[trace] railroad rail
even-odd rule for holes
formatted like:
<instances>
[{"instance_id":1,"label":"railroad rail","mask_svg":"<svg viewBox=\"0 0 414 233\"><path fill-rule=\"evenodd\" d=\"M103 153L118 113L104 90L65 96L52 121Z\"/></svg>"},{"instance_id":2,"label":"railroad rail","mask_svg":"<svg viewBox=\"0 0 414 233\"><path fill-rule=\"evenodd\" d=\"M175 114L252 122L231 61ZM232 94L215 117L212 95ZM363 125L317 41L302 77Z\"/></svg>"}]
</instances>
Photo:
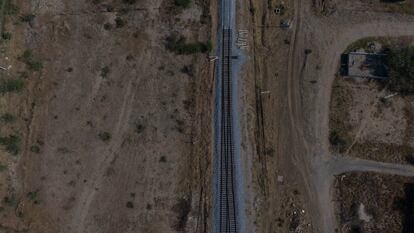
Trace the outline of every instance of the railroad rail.
<instances>
[{"instance_id":1,"label":"railroad rail","mask_svg":"<svg viewBox=\"0 0 414 233\"><path fill-rule=\"evenodd\" d=\"M222 34L222 52L221 67L222 65L221 74L222 78L221 119L221 134L219 171L219 215L219 228L218 226L219 233L237 233L236 213L234 178L234 151L232 113L232 74L231 70L232 64L232 29L223 29Z\"/></svg>"}]
</instances>

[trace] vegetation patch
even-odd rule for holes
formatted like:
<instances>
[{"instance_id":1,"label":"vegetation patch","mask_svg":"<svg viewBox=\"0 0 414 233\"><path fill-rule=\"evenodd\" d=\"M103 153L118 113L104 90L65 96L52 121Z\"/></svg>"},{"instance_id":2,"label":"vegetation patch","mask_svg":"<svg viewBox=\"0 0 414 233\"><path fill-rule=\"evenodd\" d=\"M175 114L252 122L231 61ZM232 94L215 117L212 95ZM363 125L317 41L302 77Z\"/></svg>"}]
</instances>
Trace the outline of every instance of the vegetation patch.
<instances>
[{"instance_id":1,"label":"vegetation patch","mask_svg":"<svg viewBox=\"0 0 414 233\"><path fill-rule=\"evenodd\" d=\"M6 79L0 81L0 92L1 94L5 94L11 92L18 92L22 90L24 86L24 81L20 79Z\"/></svg>"},{"instance_id":2,"label":"vegetation patch","mask_svg":"<svg viewBox=\"0 0 414 233\"><path fill-rule=\"evenodd\" d=\"M177 54L184 55L199 53L204 53L208 52L212 50L212 44L210 41L206 43L199 42L187 43L185 38L181 36L182 37L178 37L174 35L167 37L166 42L166 47L168 50Z\"/></svg>"},{"instance_id":3,"label":"vegetation patch","mask_svg":"<svg viewBox=\"0 0 414 233\"><path fill-rule=\"evenodd\" d=\"M17 58L22 62L25 63L30 70L36 71L40 71L43 67L43 65L41 61L34 56L32 51L30 50L25 50L21 56Z\"/></svg>"},{"instance_id":4,"label":"vegetation patch","mask_svg":"<svg viewBox=\"0 0 414 233\"><path fill-rule=\"evenodd\" d=\"M410 94L410 95L414 94L414 46L407 47L398 49L390 49L387 58L387 63L389 67L390 71L390 77L389 81L388 86L391 91L395 91L404 94Z\"/></svg>"},{"instance_id":5,"label":"vegetation patch","mask_svg":"<svg viewBox=\"0 0 414 233\"><path fill-rule=\"evenodd\" d=\"M177 7L184 8L188 8L190 6L191 2L191 0L174 0L174 5Z\"/></svg>"},{"instance_id":6,"label":"vegetation patch","mask_svg":"<svg viewBox=\"0 0 414 233\"><path fill-rule=\"evenodd\" d=\"M19 136L14 135L10 135L6 137L0 137L0 145L2 145L5 147L6 151L14 155L17 155L20 151L21 140Z\"/></svg>"},{"instance_id":7,"label":"vegetation patch","mask_svg":"<svg viewBox=\"0 0 414 233\"><path fill-rule=\"evenodd\" d=\"M110 140L112 136L111 135L109 132L102 132L98 134L98 136L102 141L106 141L105 142Z\"/></svg>"}]
</instances>

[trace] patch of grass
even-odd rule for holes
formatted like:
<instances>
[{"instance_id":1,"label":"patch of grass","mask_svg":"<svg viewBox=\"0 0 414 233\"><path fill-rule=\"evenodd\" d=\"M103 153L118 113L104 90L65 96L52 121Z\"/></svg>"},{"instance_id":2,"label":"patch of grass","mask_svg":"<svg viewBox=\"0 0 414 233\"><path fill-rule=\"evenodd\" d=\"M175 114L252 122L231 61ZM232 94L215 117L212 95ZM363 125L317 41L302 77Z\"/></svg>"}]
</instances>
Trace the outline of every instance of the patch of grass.
<instances>
[{"instance_id":1,"label":"patch of grass","mask_svg":"<svg viewBox=\"0 0 414 233\"><path fill-rule=\"evenodd\" d=\"M13 115L9 113L5 113L0 116L0 120L5 123L12 123L16 121L16 117Z\"/></svg>"},{"instance_id":2,"label":"patch of grass","mask_svg":"<svg viewBox=\"0 0 414 233\"><path fill-rule=\"evenodd\" d=\"M177 54L184 55L199 53L204 53L212 50L212 44L211 42L203 43L201 42L187 43L185 38L183 37L178 37L174 35L172 35L166 38L166 49Z\"/></svg>"},{"instance_id":3,"label":"patch of grass","mask_svg":"<svg viewBox=\"0 0 414 233\"><path fill-rule=\"evenodd\" d=\"M17 155L20 151L21 140L19 136L14 135L10 135L7 137L0 137L0 145L2 145L5 147L6 151L12 154L13 155Z\"/></svg>"},{"instance_id":4,"label":"patch of grass","mask_svg":"<svg viewBox=\"0 0 414 233\"><path fill-rule=\"evenodd\" d=\"M5 94L11 92L18 92L22 90L24 86L24 81L20 79L8 79L4 80L1 80L0 83L0 92L1 94Z\"/></svg>"},{"instance_id":5,"label":"patch of grass","mask_svg":"<svg viewBox=\"0 0 414 233\"><path fill-rule=\"evenodd\" d=\"M109 132L102 132L98 134L98 136L101 140L105 142L110 140L112 136L111 135Z\"/></svg>"},{"instance_id":6,"label":"patch of grass","mask_svg":"<svg viewBox=\"0 0 414 233\"><path fill-rule=\"evenodd\" d=\"M43 65L41 61L40 61L34 56L32 51L28 49L29 50L25 50L22 55L18 57L19 58L17 59L26 64L29 69L35 71L40 71L43 67Z\"/></svg>"}]
</instances>

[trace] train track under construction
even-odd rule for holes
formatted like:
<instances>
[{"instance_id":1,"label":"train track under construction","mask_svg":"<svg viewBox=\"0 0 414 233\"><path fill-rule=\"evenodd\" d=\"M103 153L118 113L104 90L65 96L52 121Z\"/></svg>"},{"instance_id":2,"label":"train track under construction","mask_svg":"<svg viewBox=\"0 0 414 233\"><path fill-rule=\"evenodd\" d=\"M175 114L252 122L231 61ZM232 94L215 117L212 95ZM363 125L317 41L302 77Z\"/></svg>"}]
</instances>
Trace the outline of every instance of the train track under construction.
<instances>
[{"instance_id":1,"label":"train track under construction","mask_svg":"<svg viewBox=\"0 0 414 233\"><path fill-rule=\"evenodd\" d=\"M219 192L218 198L219 206L219 222L218 233L238 233L236 218L235 182L234 153L233 129L232 102L232 29L223 29L222 33L221 76L222 87L221 108L221 127L220 131L221 137L219 160L219 178L218 182Z\"/></svg>"}]
</instances>

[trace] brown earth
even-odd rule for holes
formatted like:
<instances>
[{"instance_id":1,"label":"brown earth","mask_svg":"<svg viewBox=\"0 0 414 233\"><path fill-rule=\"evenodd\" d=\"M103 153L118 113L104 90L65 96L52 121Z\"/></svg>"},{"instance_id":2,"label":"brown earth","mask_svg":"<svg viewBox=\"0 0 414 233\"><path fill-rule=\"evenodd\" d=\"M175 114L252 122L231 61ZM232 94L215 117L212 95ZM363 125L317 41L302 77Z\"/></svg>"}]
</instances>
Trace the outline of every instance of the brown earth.
<instances>
[{"instance_id":1,"label":"brown earth","mask_svg":"<svg viewBox=\"0 0 414 233\"><path fill-rule=\"evenodd\" d=\"M323 9L319 8L318 1L301 1L285 2L288 10L284 18L274 14L274 9L280 2L272 1L252 1L244 9L244 20L250 15L247 25L251 28L250 58L243 81L243 87L248 90L244 100L246 104L244 110L245 118L249 119L246 128L255 130L245 142L254 142L253 150L247 146L246 153L251 159L244 159L251 163L252 171L251 177L253 194L250 201L252 228L251 232L334 232L338 225L334 214L331 179L336 170L341 170L329 148L329 109L331 92L335 75L338 71L340 54L353 42L365 37L382 36L403 36L414 35L413 18L408 15L388 14L371 9L367 12L339 9L331 14L319 14ZM305 213L301 218L299 226L290 228L294 213L298 209L303 209ZM292 19L291 28L285 31L277 27L282 18ZM277 182L279 174L285 179L282 183ZM335 164L333 169L329 164Z\"/></svg>"},{"instance_id":2,"label":"brown earth","mask_svg":"<svg viewBox=\"0 0 414 233\"><path fill-rule=\"evenodd\" d=\"M330 136L331 144L334 143L334 137L337 136L343 143L331 146L336 153L347 154L362 158L386 162L407 163L414 152L413 133L411 122L414 120L412 112L414 112L413 106L414 100L412 96L406 95L397 95L385 100L383 98L395 93L388 90L386 82L356 78L351 78L337 77L333 83L330 113ZM403 37L401 41L388 39L393 42L392 44L383 44L383 46L394 47L409 46L413 41ZM385 43L385 39L374 39L374 41L382 41ZM360 42L356 42L356 44L363 44ZM350 46L356 48L355 44Z\"/></svg>"},{"instance_id":3,"label":"brown earth","mask_svg":"<svg viewBox=\"0 0 414 233\"><path fill-rule=\"evenodd\" d=\"M331 105L330 122L331 137L334 130L347 142L340 146L333 146L333 150L339 153L347 154L366 159L388 162L406 163L408 158L414 151L412 140L412 130L409 123L413 120L410 112L414 111L412 104L413 99L409 96L396 96L383 103L380 99L392 93L381 87L375 81L361 80L357 81L338 77L334 82Z\"/></svg>"},{"instance_id":4,"label":"brown earth","mask_svg":"<svg viewBox=\"0 0 414 233\"><path fill-rule=\"evenodd\" d=\"M410 191L414 182L413 178L372 173L345 173L336 177L335 186L335 198L337 201L337 208L340 224L340 232L362 232L366 233L383 232L395 233L400 232L408 232L408 228L410 217L405 214L406 210L410 211L409 209L412 203L407 203L411 200L406 195L413 195Z\"/></svg>"},{"instance_id":5,"label":"brown earth","mask_svg":"<svg viewBox=\"0 0 414 233\"><path fill-rule=\"evenodd\" d=\"M91 1L19 0L15 2L20 12L5 16L4 30L12 33L12 38L1 42L2 52L0 61L2 65L13 66L6 72L2 72L3 78L20 76L19 72L28 72L23 91L0 96L1 112L10 112L16 116L16 122L1 125L1 135L15 134L21 137L21 149L16 157L4 151L0 153L0 162L7 165L9 169L0 173L1 222L0 232L68 232L72 233L91 232L209 232L211 228L211 184L211 141L212 97L213 83L211 67L205 54L178 55L165 49L166 37L174 33L179 33L191 41L207 42L212 36L210 1L198 0L187 9L177 9L170 0L139 0L134 4L125 4L118 0L105 0L95 4ZM27 49L32 50L36 58L42 62L44 68L39 72L30 71L17 58ZM20 17L30 13L36 16L31 22L25 23Z\"/></svg>"}]
</instances>

